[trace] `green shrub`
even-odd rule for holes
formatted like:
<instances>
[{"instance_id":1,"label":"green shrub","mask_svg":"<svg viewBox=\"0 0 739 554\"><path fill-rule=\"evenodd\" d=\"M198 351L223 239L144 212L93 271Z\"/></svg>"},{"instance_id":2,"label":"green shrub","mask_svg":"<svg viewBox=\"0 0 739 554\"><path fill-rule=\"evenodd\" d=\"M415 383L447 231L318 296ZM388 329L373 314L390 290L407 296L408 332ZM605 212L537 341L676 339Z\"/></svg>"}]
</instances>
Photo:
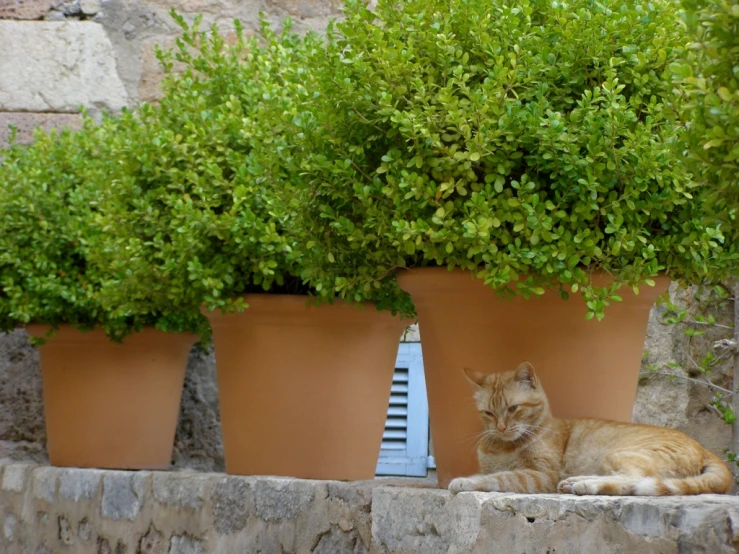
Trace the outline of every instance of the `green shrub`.
<instances>
[{"instance_id":1,"label":"green shrub","mask_svg":"<svg viewBox=\"0 0 739 554\"><path fill-rule=\"evenodd\" d=\"M302 39L291 32L289 21L279 35L263 23L261 37L246 38L237 21L235 40L228 45L215 26L208 32L200 31L198 18L192 27L173 13L184 31L174 51L158 53L167 73L163 87L164 95L159 106L143 105L110 144L115 175L97 223L104 232L96 260L115 275L104 288L105 304L135 313L153 303L163 311L169 306L231 310L245 307L240 295L251 292L303 294L313 291L302 283L302 252L294 250L294 234L302 231L295 225L287 226L300 206L293 191L300 178L289 136L301 114L297 109L312 96L309 59L326 55L322 37L310 33ZM401 293L390 283L368 299L382 303L384 295Z\"/></svg>"},{"instance_id":2,"label":"green shrub","mask_svg":"<svg viewBox=\"0 0 739 554\"><path fill-rule=\"evenodd\" d=\"M739 251L739 2L730 0L685 0L684 18L695 42L684 60L673 65L674 76L680 92L684 95L683 114L689 130L687 134L688 148L687 153L693 163L692 167L700 179L707 184L706 191L712 214L724 222L723 230L729 244Z\"/></svg>"},{"instance_id":3,"label":"green shrub","mask_svg":"<svg viewBox=\"0 0 739 554\"><path fill-rule=\"evenodd\" d=\"M618 297L615 291L621 285L638 286L663 271L676 279L698 280L726 268L720 230L703 222L704 205L689 174L677 155L683 129L676 121L669 66L681 57L688 40L671 1L605 0L479 2L475 0L380 0L372 13L360 0L347 0L346 19L331 32L325 66L318 74L318 89L297 134L305 186L305 218L304 273L316 287L353 297L385 284L399 268L437 265L468 270L501 293L512 294L510 283L518 280L517 292L531 297L553 286L565 298L568 290L582 292L592 318ZM613 275L613 286L598 289L590 282L593 269Z\"/></svg>"},{"instance_id":4,"label":"green shrub","mask_svg":"<svg viewBox=\"0 0 739 554\"><path fill-rule=\"evenodd\" d=\"M96 212L101 185L106 179L103 165L97 162L108 157L107 142L118 132L116 120L106 118L100 126L86 116L82 130L45 133L38 130L31 146L16 144L1 152L0 175L0 332L28 323L44 323L53 326L66 323L85 329L102 326L114 339L120 339L130 332L145 325L153 325L166 330L197 330L203 322L198 312L174 322L156 311L132 315L115 314L101 305L99 292L106 275L90 261L91 244L97 240L95 230L89 225Z\"/></svg>"}]
</instances>

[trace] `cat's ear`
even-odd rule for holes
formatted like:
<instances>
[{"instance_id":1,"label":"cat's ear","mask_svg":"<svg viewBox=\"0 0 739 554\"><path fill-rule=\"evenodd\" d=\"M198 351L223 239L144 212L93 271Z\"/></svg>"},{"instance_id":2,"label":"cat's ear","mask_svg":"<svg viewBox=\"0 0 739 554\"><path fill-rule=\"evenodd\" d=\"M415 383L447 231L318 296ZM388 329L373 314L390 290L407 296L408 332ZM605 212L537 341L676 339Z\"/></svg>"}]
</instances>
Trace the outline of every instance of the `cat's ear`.
<instances>
[{"instance_id":1,"label":"cat's ear","mask_svg":"<svg viewBox=\"0 0 739 554\"><path fill-rule=\"evenodd\" d=\"M483 386L486 374L475 371L469 368L464 367L464 371L465 375L470 383L474 385L476 388L480 388Z\"/></svg>"},{"instance_id":2,"label":"cat's ear","mask_svg":"<svg viewBox=\"0 0 739 554\"><path fill-rule=\"evenodd\" d=\"M534 369L532 365L528 362L524 362L519 365L515 371L515 377L516 381L520 382L529 386L532 388L536 388L538 381L536 377Z\"/></svg>"}]
</instances>

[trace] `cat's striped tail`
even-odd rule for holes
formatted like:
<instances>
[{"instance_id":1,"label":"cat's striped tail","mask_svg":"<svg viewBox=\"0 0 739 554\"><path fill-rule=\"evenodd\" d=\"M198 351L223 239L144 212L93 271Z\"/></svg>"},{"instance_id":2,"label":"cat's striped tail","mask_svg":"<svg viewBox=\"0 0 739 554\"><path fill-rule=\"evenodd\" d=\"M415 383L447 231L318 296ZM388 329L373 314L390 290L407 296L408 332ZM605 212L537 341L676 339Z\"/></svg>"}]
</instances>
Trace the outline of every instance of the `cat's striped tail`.
<instances>
[{"instance_id":1,"label":"cat's striped tail","mask_svg":"<svg viewBox=\"0 0 739 554\"><path fill-rule=\"evenodd\" d=\"M581 495L631 495L654 496L677 495L692 495L710 493L725 494L731 492L734 482L733 476L725 464L717 457L712 455L705 459L703 469L699 475L683 478L646 477L624 475L598 476L574 476L561 481L558 486L559 492Z\"/></svg>"},{"instance_id":2,"label":"cat's striped tail","mask_svg":"<svg viewBox=\"0 0 739 554\"><path fill-rule=\"evenodd\" d=\"M658 490L658 494L667 495L691 495L707 493L716 493L721 494L730 493L733 487L734 481L734 477L724 462L717 458L712 457L707 459L704 467L700 475L684 478L676 478L658 479L656 484ZM635 494L642 494L639 491Z\"/></svg>"}]
</instances>

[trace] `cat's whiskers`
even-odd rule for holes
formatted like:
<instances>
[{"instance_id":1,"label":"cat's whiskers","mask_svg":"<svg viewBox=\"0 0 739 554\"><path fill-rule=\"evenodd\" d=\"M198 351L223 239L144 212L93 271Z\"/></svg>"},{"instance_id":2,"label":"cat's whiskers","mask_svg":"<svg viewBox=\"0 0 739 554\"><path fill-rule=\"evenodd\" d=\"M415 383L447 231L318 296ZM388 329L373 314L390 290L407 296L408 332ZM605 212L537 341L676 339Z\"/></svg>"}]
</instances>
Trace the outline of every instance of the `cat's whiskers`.
<instances>
[{"instance_id":1,"label":"cat's whiskers","mask_svg":"<svg viewBox=\"0 0 739 554\"><path fill-rule=\"evenodd\" d=\"M476 433L463 440L461 443L465 445L473 441L474 441L475 446L479 445L481 441L490 436L494 436L494 433L491 431L486 429L481 432Z\"/></svg>"},{"instance_id":2,"label":"cat's whiskers","mask_svg":"<svg viewBox=\"0 0 739 554\"><path fill-rule=\"evenodd\" d=\"M544 433L536 433L531 430L526 430L526 436L531 438L533 440L527 440L525 444L529 447L537 443L543 439L547 435Z\"/></svg>"},{"instance_id":3,"label":"cat's whiskers","mask_svg":"<svg viewBox=\"0 0 739 554\"><path fill-rule=\"evenodd\" d=\"M550 425L538 425L526 423L525 425L528 427L532 428L548 430L551 433L556 434L554 435L563 434L563 431L557 431L553 429Z\"/></svg>"}]
</instances>

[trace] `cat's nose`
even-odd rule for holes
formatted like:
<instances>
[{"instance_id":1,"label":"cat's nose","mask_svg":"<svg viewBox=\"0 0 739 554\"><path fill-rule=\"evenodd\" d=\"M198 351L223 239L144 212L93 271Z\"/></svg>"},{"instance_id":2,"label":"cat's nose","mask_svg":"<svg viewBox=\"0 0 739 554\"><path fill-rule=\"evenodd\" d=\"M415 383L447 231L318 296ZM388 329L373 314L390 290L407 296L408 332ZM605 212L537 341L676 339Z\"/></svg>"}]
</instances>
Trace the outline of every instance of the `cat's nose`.
<instances>
[{"instance_id":1,"label":"cat's nose","mask_svg":"<svg viewBox=\"0 0 739 554\"><path fill-rule=\"evenodd\" d=\"M507 427L506 423L502 422L498 422L497 425L497 429L502 432L506 431Z\"/></svg>"}]
</instances>

